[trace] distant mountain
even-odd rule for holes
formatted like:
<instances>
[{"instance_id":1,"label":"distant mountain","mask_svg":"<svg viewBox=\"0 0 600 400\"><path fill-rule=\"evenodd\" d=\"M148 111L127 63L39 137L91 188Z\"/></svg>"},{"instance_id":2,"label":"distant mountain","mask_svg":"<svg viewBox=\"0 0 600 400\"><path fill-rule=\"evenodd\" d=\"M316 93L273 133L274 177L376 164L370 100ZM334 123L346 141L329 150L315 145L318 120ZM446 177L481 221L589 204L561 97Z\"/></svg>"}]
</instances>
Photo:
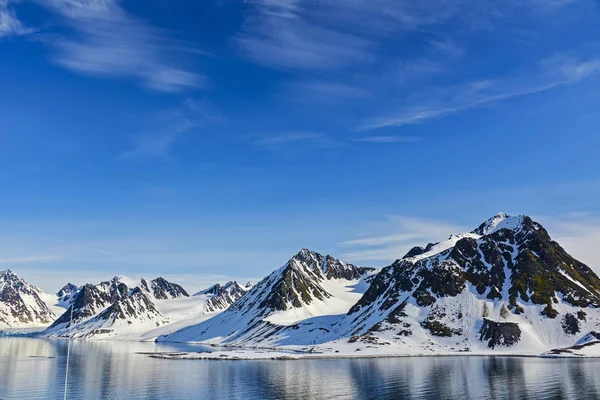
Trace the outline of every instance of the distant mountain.
<instances>
[{"instance_id":1,"label":"distant mountain","mask_svg":"<svg viewBox=\"0 0 600 400\"><path fill-rule=\"evenodd\" d=\"M56 293L57 303L65 306L65 308L68 308L78 292L80 288L72 283L68 283Z\"/></svg>"},{"instance_id":2,"label":"distant mountain","mask_svg":"<svg viewBox=\"0 0 600 400\"><path fill-rule=\"evenodd\" d=\"M307 317L321 315L340 309L345 313L351 304L346 301L351 284L357 285L375 270L371 268L359 267L303 248L283 266L258 283L246 294L224 312L204 322L158 339L166 341L204 341L219 340L225 342L246 343L253 341L260 342L262 337L269 334L276 323L292 324ZM354 295L354 302L358 296Z\"/></svg>"},{"instance_id":3,"label":"distant mountain","mask_svg":"<svg viewBox=\"0 0 600 400\"><path fill-rule=\"evenodd\" d=\"M158 311L152 299L148 293L139 287L135 287L126 296L116 301L97 315L82 322L74 326L67 332L60 332L60 336L67 336L78 339L99 337L106 338L125 335L129 333L141 333L169 323L169 319L167 318Z\"/></svg>"},{"instance_id":4,"label":"distant mountain","mask_svg":"<svg viewBox=\"0 0 600 400\"><path fill-rule=\"evenodd\" d=\"M68 309L44 332L48 336L65 336L90 338L96 336L114 336L134 329L143 330L144 328L151 329L169 322L168 318L164 316L156 309L155 301L168 300L189 297L186 291L179 285L170 282L160 277L150 281L141 278L138 285L134 287L127 286L138 282L118 276L110 280L95 285L87 284L75 290L73 286L66 286L64 291L72 295Z\"/></svg>"},{"instance_id":5,"label":"distant mountain","mask_svg":"<svg viewBox=\"0 0 600 400\"><path fill-rule=\"evenodd\" d=\"M80 323L98 314L112 304L126 297L130 288L118 278L120 277L116 277L111 280L102 282L96 285L90 284L85 284L79 289L70 303L69 307L47 330L47 332L58 332L69 329L70 327Z\"/></svg>"},{"instance_id":6,"label":"distant mountain","mask_svg":"<svg viewBox=\"0 0 600 400\"><path fill-rule=\"evenodd\" d=\"M53 322L56 318L56 316L41 298L41 291L37 287L33 286L9 270L0 271L0 328L19 328L41 326L47 325Z\"/></svg>"},{"instance_id":7,"label":"distant mountain","mask_svg":"<svg viewBox=\"0 0 600 400\"><path fill-rule=\"evenodd\" d=\"M145 290L149 293L156 299L163 300L179 298L184 297L189 297L189 295L180 285L173 283L169 282L165 279L161 277L152 280L149 284L146 280L142 279L141 284L141 288Z\"/></svg>"},{"instance_id":8,"label":"distant mountain","mask_svg":"<svg viewBox=\"0 0 600 400\"><path fill-rule=\"evenodd\" d=\"M194 296L206 295L206 304L204 312L209 313L225 310L233 304L244 295L246 294L251 287L247 285L243 287L234 281L229 281L223 286L216 284L206 289L196 293Z\"/></svg>"}]
</instances>

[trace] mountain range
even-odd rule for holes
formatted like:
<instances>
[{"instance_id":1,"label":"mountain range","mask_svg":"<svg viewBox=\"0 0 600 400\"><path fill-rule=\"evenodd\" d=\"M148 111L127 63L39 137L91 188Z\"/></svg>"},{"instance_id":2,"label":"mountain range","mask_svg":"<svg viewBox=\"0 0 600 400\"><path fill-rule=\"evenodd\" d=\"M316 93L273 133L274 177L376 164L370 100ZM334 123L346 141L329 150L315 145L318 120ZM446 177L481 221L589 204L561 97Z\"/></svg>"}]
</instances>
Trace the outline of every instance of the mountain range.
<instances>
[{"instance_id":1,"label":"mountain range","mask_svg":"<svg viewBox=\"0 0 600 400\"><path fill-rule=\"evenodd\" d=\"M300 251L281 267L253 286L229 282L221 287L219 283L191 296L180 286L162 279L132 281L119 277L97 284L78 286L68 284L55 295L55 303L67 309L58 318L44 302L41 292L8 270L0 274L0 324L5 327L48 326L43 334L50 337L65 336L76 338L123 338L172 342L199 342L217 345L287 349L304 352L332 354L376 354L498 353L541 354L549 351L564 354L600 346L600 336L597 332L600 321L600 278L587 266L569 255L540 224L525 216L511 216L501 213L485 221L470 232L450 236L447 240L412 248L408 253L381 270L358 266L306 249Z\"/></svg>"}]
</instances>

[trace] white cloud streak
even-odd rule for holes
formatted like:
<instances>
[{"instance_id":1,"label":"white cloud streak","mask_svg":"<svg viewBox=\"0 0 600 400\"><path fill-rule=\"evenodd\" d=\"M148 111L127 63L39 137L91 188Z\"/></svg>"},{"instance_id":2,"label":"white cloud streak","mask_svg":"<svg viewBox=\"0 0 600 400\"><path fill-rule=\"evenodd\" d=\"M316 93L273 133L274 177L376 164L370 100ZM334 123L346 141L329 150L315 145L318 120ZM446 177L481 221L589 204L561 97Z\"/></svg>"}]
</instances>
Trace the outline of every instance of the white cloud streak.
<instances>
[{"instance_id":1,"label":"white cloud streak","mask_svg":"<svg viewBox=\"0 0 600 400\"><path fill-rule=\"evenodd\" d=\"M12 257L8 257L0 258L0 265L7 264L12 264L10 265L19 264L29 264L42 263L60 260L61 258L60 256L52 255L29 255L31 256Z\"/></svg>"},{"instance_id":2,"label":"white cloud streak","mask_svg":"<svg viewBox=\"0 0 600 400\"><path fill-rule=\"evenodd\" d=\"M414 246L424 246L430 242L436 242L448 238L451 234L471 230L463 226L446 222L423 218L404 216L393 216L388 218L386 223L378 230L388 233L381 235L361 238L346 241L338 244L338 246L351 249L340 258L356 262L371 262L376 261L384 263L389 263L403 256Z\"/></svg>"},{"instance_id":3,"label":"white cloud streak","mask_svg":"<svg viewBox=\"0 0 600 400\"><path fill-rule=\"evenodd\" d=\"M327 135L313 132L295 131L291 131L274 134L255 137L252 139L255 145L261 147L271 150L278 150L282 148L288 148L291 146L300 146L300 145L312 147L331 147L340 145L341 144Z\"/></svg>"},{"instance_id":4,"label":"white cloud streak","mask_svg":"<svg viewBox=\"0 0 600 400\"><path fill-rule=\"evenodd\" d=\"M236 41L245 54L255 62L282 69L308 69L325 70L338 68L346 65L351 62L363 59L368 56L368 50L370 43L366 40L349 33L340 31L315 22L306 16L306 2L295 0L249 0L252 10L245 24L245 31L237 36Z\"/></svg>"},{"instance_id":5,"label":"white cloud streak","mask_svg":"<svg viewBox=\"0 0 600 400\"><path fill-rule=\"evenodd\" d=\"M578 83L600 72L600 59L593 59L582 61L562 56L557 56L543 61L538 71L529 75L505 78L474 81L457 86L425 90L418 95L420 99L410 99L422 103L418 105L411 105L403 108L398 112L387 116L370 119L359 130L371 130L389 127L397 127L422 123L429 120L447 116L492 103L513 98L542 92L562 86Z\"/></svg>"},{"instance_id":6,"label":"white cloud streak","mask_svg":"<svg viewBox=\"0 0 600 400\"><path fill-rule=\"evenodd\" d=\"M363 137L350 139L355 142L372 143L388 144L395 143L413 143L422 140L418 137L412 136L367 136Z\"/></svg>"},{"instance_id":7,"label":"white cloud streak","mask_svg":"<svg viewBox=\"0 0 600 400\"><path fill-rule=\"evenodd\" d=\"M16 3L16 1L6 0L0 0L0 39L15 36L25 35L33 32L34 30L26 27L18 17L15 10L11 7L11 3Z\"/></svg>"},{"instance_id":8,"label":"white cloud streak","mask_svg":"<svg viewBox=\"0 0 600 400\"><path fill-rule=\"evenodd\" d=\"M126 159L138 158L143 157L148 158L169 156L173 147L177 141L186 135L205 126L206 124L219 122L223 118L218 108L207 100L198 101L193 99L186 99L179 108L162 113L157 119L156 124L159 129L153 129L139 134L134 137L134 144L133 148L121 154L121 158Z\"/></svg>"},{"instance_id":9,"label":"white cloud streak","mask_svg":"<svg viewBox=\"0 0 600 400\"><path fill-rule=\"evenodd\" d=\"M47 44L57 50L53 60L61 66L78 73L96 76L134 78L143 86L152 90L167 92L174 92L202 86L204 82L204 77L181 66L177 60L181 58L181 49L185 47L168 38L157 28L128 14L118 0L38 0L41 4L60 16L62 21L73 31L72 37L62 37L46 40Z\"/></svg>"}]
</instances>

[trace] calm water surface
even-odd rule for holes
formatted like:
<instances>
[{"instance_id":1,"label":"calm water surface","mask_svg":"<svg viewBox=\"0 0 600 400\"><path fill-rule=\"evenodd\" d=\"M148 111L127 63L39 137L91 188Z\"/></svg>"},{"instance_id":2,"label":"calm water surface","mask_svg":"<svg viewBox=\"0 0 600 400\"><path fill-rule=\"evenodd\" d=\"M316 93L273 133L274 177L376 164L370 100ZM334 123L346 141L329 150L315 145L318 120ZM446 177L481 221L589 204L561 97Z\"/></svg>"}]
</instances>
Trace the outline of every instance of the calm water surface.
<instances>
[{"instance_id":1,"label":"calm water surface","mask_svg":"<svg viewBox=\"0 0 600 400\"><path fill-rule=\"evenodd\" d=\"M600 399L600 359L549 359L502 357L426 357L379 359L302 360L298 361L213 361L152 359L136 352L169 351L198 351L201 347L144 343L89 342L72 341L68 391L68 399L190 399L411 399L509 399L558 399L563 398ZM63 399L67 346L67 342L25 338L0 338L0 399Z\"/></svg>"}]
</instances>

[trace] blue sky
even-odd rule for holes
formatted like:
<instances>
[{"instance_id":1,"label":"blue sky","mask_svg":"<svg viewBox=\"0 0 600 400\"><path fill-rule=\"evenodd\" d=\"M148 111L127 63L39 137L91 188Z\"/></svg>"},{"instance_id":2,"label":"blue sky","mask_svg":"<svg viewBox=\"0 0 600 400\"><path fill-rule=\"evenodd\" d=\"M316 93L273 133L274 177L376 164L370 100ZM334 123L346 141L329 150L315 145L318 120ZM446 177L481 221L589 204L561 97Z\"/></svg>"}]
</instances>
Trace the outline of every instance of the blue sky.
<instances>
[{"instance_id":1,"label":"blue sky","mask_svg":"<svg viewBox=\"0 0 600 400\"><path fill-rule=\"evenodd\" d=\"M597 107L600 90L600 3L590 0L417 1L409 0L207 0L202 2L149 0L0 0L0 211L0 268L11 268L50 291L69 277L79 283L115 275L165 275L197 287L230 277L256 280L282 264L302 246L364 264L383 267L415 244L442 239L459 230L469 230L499 211L533 215L575 255L600 270L594 248L600 237L600 115Z\"/></svg>"}]
</instances>

